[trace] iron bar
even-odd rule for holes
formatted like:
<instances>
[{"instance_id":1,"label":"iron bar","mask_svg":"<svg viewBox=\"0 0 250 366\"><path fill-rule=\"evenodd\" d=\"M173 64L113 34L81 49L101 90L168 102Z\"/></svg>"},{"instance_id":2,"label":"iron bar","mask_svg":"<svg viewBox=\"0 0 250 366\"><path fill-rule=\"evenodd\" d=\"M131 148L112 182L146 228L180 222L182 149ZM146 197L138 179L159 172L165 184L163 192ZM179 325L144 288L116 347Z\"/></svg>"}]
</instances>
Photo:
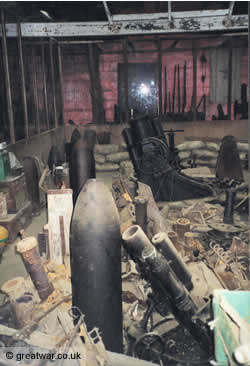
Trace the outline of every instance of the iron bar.
<instances>
[{"instance_id":1,"label":"iron bar","mask_svg":"<svg viewBox=\"0 0 250 366\"><path fill-rule=\"evenodd\" d=\"M55 82L55 77L54 66L53 49L53 44L51 39L50 38L49 47L50 64L51 70L52 87L53 101L53 108L54 116L55 128L59 127L58 126L57 110L56 103L56 99Z\"/></svg>"},{"instance_id":2,"label":"iron bar","mask_svg":"<svg viewBox=\"0 0 250 366\"><path fill-rule=\"evenodd\" d=\"M129 119L129 113L128 91L128 46L128 42L127 38L123 40L123 59L125 68L124 73L124 79L125 97L125 122L127 123Z\"/></svg>"},{"instance_id":3,"label":"iron bar","mask_svg":"<svg viewBox=\"0 0 250 366\"><path fill-rule=\"evenodd\" d=\"M158 39L158 78L159 102L159 114L160 122L162 119L162 46L161 41L162 40Z\"/></svg>"},{"instance_id":4,"label":"iron bar","mask_svg":"<svg viewBox=\"0 0 250 366\"><path fill-rule=\"evenodd\" d=\"M64 125L64 85L63 76L62 59L62 53L61 46L59 45L57 45L58 57L59 76L60 89L61 101L61 109L63 125Z\"/></svg>"},{"instance_id":5,"label":"iron bar","mask_svg":"<svg viewBox=\"0 0 250 366\"><path fill-rule=\"evenodd\" d=\"M28 138L29 134L29 124L28 117L27 102L26 87L25 78L24 67L23 54L22 41L22 37L20 24L18 21L17 25L18 35L18 48L20 65L21 73L21 78L23 103L24 112L25 132L25 137Z\"/></svg>"},{"instance_id":6,"label":"iron bar","mask_svg":"<svg viewBox=\"0 0 250 366\"><path fill-rule=\"evenodd\" d=\"M36 62L35 47L32 47L32 61L31 59L32 67L32 79L34 98L34 106L36 130L37 133L40 134L40 126L39 115L38 96L37 79L36 66Z\"/></svg>"},{"instance_id":7,"label":"iron bar","mask_svg":"<svg viewBox=\"0 0 250 366\"><path fill-rule=\"evenodd\" d=\"M108 19L109 24L112 25L113 25L113 21L111 13L108 7L108 5L106 1L103 1L103 3L106 15Z\"/></svg>"},{"instance_id":8,"label":"iron bar","mask_svg":"<svg viewBox=\"0 0 250 366\"><path fill-rule=\"evenodd\" d=\"M233 53L232 47L232 43L230 40L229 50L228 67L228 92L227 109L228 119L231 120L232 99L232 51Z\"/></svg>"},{"instance_id":9,"label":"iron bar","mask_svg":"<svg viewBox=\"0 0 250 366\"><path fill-rule=\"evenodd\" d=\"M7 101L8 115L10 127L10 140L13 145L15 142L15 136L14 121L13 110L12 101L12 97L10 81L8 54L7 46L6 33L4 14L4 11L5 10L1 9L1 20L2 36L3 60L5 79L6 92L7 96Z\"/></svg>"},{"instance_id":10,"label":"iron bar","mask_svg":"<svg viewBox=\"0 0 250 366\"><path fill-rule=\"evenodd\" d=\"M41 49L41 61L42 67L43 83L44 101L45 112L45 116L46 120L47 128L49 131L49 122L48 105L47 87L46 78L45 60L44 44L43 46L42 44Z\"/></svg>"}]
</instances>

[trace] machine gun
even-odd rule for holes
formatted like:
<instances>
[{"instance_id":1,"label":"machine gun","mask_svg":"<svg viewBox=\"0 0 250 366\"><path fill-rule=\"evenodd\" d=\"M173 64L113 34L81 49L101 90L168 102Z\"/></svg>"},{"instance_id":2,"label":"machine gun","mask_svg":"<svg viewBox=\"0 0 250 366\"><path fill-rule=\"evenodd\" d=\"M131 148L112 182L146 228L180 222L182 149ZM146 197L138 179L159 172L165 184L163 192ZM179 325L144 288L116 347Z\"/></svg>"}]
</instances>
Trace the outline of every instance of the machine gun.
<instances>
[{"instance_id":1,"label":"machine gun","mask_svg":"<svg viewBox=\"0 0 250 366\"><path fill-rule=\"evenodd\" d=\"M191 178L181 174L179 170L176 166L176 151L173 145L173 133L176 131L170 131L170 143L168 145L161 123L158 118L150 119L147 115L130 121L130 128L123 129L123 136L127 145L131 160L132 160L138 180L150 186L153 194L156 201L173 201L206 197L212 195L213 191L211 187L196 179Z\"/></svg>"}]
</instances>

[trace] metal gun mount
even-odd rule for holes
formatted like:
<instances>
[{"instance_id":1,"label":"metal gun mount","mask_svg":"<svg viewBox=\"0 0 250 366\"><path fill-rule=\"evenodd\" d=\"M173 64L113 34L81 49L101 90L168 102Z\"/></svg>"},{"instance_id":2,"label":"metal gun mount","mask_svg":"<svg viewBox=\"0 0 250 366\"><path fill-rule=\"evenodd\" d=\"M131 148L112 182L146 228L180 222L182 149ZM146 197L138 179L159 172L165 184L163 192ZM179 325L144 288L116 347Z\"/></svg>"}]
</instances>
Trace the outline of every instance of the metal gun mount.
<instances>
[{"instance_id":1,"label":"metal gun mount","mask_svg":"<svg viewBox=\"0 0 250 366\"><path fill-rule=\"evenodd\" d=\"M189 199L206 197L212 195L213 191L211 187L198 180L186 176L179 171L176 166L176 157L177 153L174 144L174 133L177 131L169 130L169 145L168 145L161 123L158 119L151 119L147 116L144 116L130 121L130 128L123 129L123 136L127 145L131 160L132 160L138 180L150 186L156 201L175 201Z\"/></svg>"}]
</instances>

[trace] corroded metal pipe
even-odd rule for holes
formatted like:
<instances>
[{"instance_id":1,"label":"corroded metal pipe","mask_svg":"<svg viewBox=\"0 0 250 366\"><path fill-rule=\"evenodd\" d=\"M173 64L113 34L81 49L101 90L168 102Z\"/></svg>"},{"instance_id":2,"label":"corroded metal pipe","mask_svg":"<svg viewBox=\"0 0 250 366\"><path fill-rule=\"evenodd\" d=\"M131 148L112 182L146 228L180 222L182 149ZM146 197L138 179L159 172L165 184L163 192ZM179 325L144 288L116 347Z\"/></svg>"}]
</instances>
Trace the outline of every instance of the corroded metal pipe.
<instances>
[{"instance_id":1,"label":"corroded metal pipe","mask_svg":"<svg viewBox=\"0 0 250 366\"><path fill-rule=\"evenodd\" d=\"M183 284L178 280L166 259L162 256L153 248L145 248L142 253L142 257L144 261L148 264L152 272L152 274L164 287L164 288L170 296L174 305L176 306L179 311L187 313L190 318L193 315L197 309L190 296L188 292L185 288Z\"/></svg>"},{"instance_id":2,"label":"corroded metal pipe","mask_svg":"<svg viewBox=\"0 0 250 366\"><path fill-rule=\"evenodd\" d=\"M231 189L228 189L226 192L226 199L224 213L224 217L223 221L225 224L229 224L233 225L234 223L234 205L236 193L236 191Z\"/></svg>"},{"instance_id":3,"label":"corroded metal pipe","mask_svg":"<svg viewBox=\"0 0 250 366\"><path fill-rule=\"evenodd\" d=\"M150 250L154 249L154 248L150 241L139 225L134 225L130 227L123 233L122 238L125 244L125 246L129 253L136 256L140 256L143 250L147 248L152 249Z\"/></svg>"},{"instance_id":4,"label":"corroded metal pipe","mask_svg":"<svg viewBox=\"0 0 250 366\"><path fill-rule=\"evenodd\" d=\"M191 281L192 276L190 272L184 262L181 258L176 249L171 241L168 237L166 233L162 232L161 232L157 234L152 238L152 242L156 248L166 259L166 260L170 261L170 266L175 273L178 278L185 286L189 291L193 289L192 279Z\"/></svg>"},{"instance_id":5,"label":"corroded metal pipe","mask_svg":"<svg viewBox=\"0 0 250 366\"><path fill-rule=\"evenodd\" d=\"M41 258L39 254L38 244L35 237L28 237L18 242L16 246L17 250L22 256L24 263L26 269L29 274L34 285L37 290L41 300L46 300L50 294L54 291L53 285L49 282L48 277L46 273L42 264Z\"/></svg>"}]
</instances>

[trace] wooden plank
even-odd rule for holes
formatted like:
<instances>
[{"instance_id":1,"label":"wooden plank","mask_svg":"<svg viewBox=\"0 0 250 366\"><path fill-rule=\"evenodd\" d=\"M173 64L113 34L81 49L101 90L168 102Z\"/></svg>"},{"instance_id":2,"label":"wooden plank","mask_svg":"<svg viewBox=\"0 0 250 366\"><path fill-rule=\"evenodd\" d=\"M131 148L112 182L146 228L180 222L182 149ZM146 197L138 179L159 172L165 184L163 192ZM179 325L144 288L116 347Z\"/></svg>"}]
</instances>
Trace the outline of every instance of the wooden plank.
<instances>
[{"instance_id":1,"label":"wooden plank","mask_svg":"<svg viewBox=\"0 0 250 366\"><path fill-rule=\"evenodd\" d=\"M71 189L64 189L60 190L48 190L48 221L49 243L50 260L52 260L59 264L66 263L68 267L68 258L64 258L70 255L70 247L69 242L70 230L70 226L71 218L73 210L72 191ZM65 257L63 251L65 246ZM61 231L63 226L63 232Z\"/></svg>"},{"instance_id":2,"label":"wooden plank","mask_svg":"<svg viewBox=\"0 0 250 366\"><path fill-rule=\"evenodd\" d=\"M119 20L116 14L114 23L118 27L110 27L108 21L88 22L71 22L57 23L53 22L39 23L21 23L23 37L61 37L112 36L116 37L128 35L162 34L179 33L197 33L204 32L227 31L241 29L246 30L248 26L248 14L236 15L231 18L231 24L225 24L224 20L226 19L224 14L218 14L218 10L209 10L207 13L194 11L190 12L173 12L172 16L174 20L174 28L169 24L167 12L163 17L159 13L153 14L136 14L122 15L128 19ZM6 25L8 37L17 37L16 26L13 22Z\"/></svg>"},{"instance_id":3,"label":"wooden plank","mask_svg":"<svg viewBox=\"0 0 250 366\"><path fill-rule=\"evenodd\" d=\"M24 66L23 55L22 42L21 27L19 22L17 23L18 35L18 48L20 65L21 73L22 94L23 102L24 115L25 129L25 135L27 139L29 135L29 130L28 125L29 127L28 116L27 103L26 86L25 79Z\"/></svg>"},{"instance_id":4,"label":"wooden plank","mask_svg":"<svg viewBox=\"0 0 250 366\"><path fill-rule=\"evenodd\" d=\"M15 142L15 138L14 119L12 101L12 97L10 81L9 66L8 57L7 44L6 35L5 22L4 15L4 11L5 10L1 9L1 18L2 38L3 62L5 79L5 81L7 100L7 105L8 115L10 127L10 140L13 145Z\"/></svg>"},{"instance_id":5,"label":"wooden plank","mask_svg":"<svg viewBox=\"0 0 250 366\"><path fill-rule=\"evenodd\" d=\"M128 91L128 42L127 38L123 40L123 54L124 70L124 79L125 97L125 123L128 123L129 119L129 112Z\"/></svg>"},{"instance_id":6,"label":"wooden plank","mask_svg":"<svg viewBox=\"0 0 250 366\"><path fill-rule=\"evenodd\" d=\"M58 58L59 76L60 91L61 101L61 109L63 125L64 125L64 83L63 76L62 59L62 52L61 47L59 44L57 47L58 54Z\"/></svg>"},{"instance_id":7,"label":"wooden plank","mask_svg":"<svg viewBox=\"0 0 250 366\"><path fill-rule=\"evenodd\" d=\"M42 68L43 82L44 100L45 111L45 115L47 127L48 131L49 129L49 122L48 105L48 101L47 88L46 77L45 62L45 58L44 45L42 45L41 48L41 58Z\"/></svg>"},{"instance_id":8,"label":"wooden plank","mask_svg":"<svg viewBox=\"0 0 250 366\"><path fill-rule=\"evenodd\" d=\"M49 49L50 65L51 73L52 85L52 89L53 107L53 112L54 116L55 128L59 127L58 126L57 110L56 103L56 98L55 81L55 74L53 56L53 42L50 38L49 45Z\"/></svg>"}]
</instances>

